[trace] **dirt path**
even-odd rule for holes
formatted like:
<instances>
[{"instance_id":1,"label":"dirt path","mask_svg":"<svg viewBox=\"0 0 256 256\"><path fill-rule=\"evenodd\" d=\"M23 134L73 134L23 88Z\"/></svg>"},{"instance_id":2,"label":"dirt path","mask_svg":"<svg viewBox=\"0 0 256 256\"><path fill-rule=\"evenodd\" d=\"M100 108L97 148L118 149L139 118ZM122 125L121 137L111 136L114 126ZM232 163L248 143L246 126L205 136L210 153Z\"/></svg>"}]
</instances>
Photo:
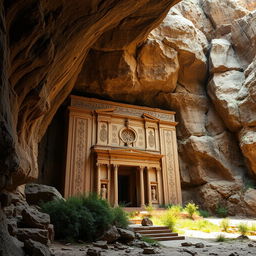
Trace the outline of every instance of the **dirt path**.
<instances>
[{"instance_id":1,"label":"dirt path","mask_svg":"<svg viewBox=\"0 0 256 256\"><path fill-rule=\"evenodd\" d=\"M180 241L162 242L162 246L160 248L156 248L157 255L168 256L187 256L191 255L206 256L245 256L249 255L256 256L256 242L249 240L235 240L224 242L219 243L209 240L197 238L188 238L184 242L191 242L192 244L201 243L205 246L202 248L195 248L195 246L186 247L182 247L181 244L184 241ZM87 255L88 248L95 248L91 244L75 245L76 244L64 245L59 243L55 243L51 245L51 250L55 256L83 256ZM133 256L138 255L142 255L143 249L134 247L124 246L120 246L120 249L116 248L111 244L108 249L99 249L102 256L108 256L129 255Z\"/></svg>"}]
</instances>

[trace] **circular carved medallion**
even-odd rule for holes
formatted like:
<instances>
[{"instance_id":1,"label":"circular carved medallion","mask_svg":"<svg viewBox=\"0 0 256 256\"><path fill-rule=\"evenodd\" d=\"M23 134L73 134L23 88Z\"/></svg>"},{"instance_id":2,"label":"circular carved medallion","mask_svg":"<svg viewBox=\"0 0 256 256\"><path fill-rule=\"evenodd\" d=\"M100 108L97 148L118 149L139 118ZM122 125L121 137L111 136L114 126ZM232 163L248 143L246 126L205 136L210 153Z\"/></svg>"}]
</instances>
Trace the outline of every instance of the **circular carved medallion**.
<instances>
[{"instance_id":1,"label":"circular carved medallion","mask_svg":"<svg viewBox=\"0 0 256 256\"><path fill-rule=\"evenodd\" d=\"M135 142L137 137L136 133L133 129L129 128L125 128L123 129L122 129L120 133L120 137L124 143L127 143L125 144L129 145Z\"/></svg>"}]
</instances>

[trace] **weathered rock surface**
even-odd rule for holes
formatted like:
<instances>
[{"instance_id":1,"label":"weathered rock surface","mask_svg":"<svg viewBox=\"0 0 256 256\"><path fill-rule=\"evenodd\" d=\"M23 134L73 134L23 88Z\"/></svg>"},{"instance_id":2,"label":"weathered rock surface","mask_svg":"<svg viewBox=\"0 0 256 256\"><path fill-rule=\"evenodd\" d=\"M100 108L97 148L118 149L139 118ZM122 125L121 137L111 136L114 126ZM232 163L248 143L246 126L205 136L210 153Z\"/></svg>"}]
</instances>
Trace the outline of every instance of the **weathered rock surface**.
<instances>
[{"instance_id":1,"label":"weathered rock surface","mask_svg":"<svg viewBox=\"0 0 256 256\"><path fill-rule=\"evenodd\" d=\"M232 70L234 71L229 71L221 73L215 73L212 78L208 85L208 93L218 113L221 117L227 128L233 131L238 131L242 127L240 119L239 104L237 100L239 92L242 87L242 84L244 80L244 76L243 72L236 71Z\"/></svg>"},{"instance_id":2,"label":"weathered rock surface","mask_svg":"<svg viewBox=\"0 0 256 256\"><path fill-rule=\"evenodd\" d=\"M57 189L51 186L43 185L42 184L30 183L31 184L26 184L25 190L26 200L30 205L38 205L44 202L48 202L53 200L62 199L60 200L65 200L60 193L59 193Z\"/></svg>"},{"instance_id":3,"label":"weathered rock surface","mask_svg":"<svg viewBox=\"0 0 256 256\"><path fill-rule=\"evenodd\" d=\"M135 238L135 233L133 231L125 229L119 228L117 228L118 231L120 235L120 238L118 238L122 241L127 242L133 241Z\"/></svg>"},{"instance_id":4,"label":"weathered rock surface","mask_svg":"<svg viewBox=\"0 0 256 256\"><path fill-rule=\"evenodd\" d=\"M120 233L119 233L117 228L114 226L111 227L111 228L104 233L102 237L100 237L100 240L107 241L109 243L115 242L116 241L121 237Z\"/></svg>"},{"instance_id":5,"label":"weathered rock surface","mask_svg":"<svg viewBox=\"0 0 256 256\"><path fill-rule=\"evenodd\" d=\"M224 39L213 39L211 42L211 47L209 61L210 59L210 72L215 73L228 71L232 70L236 70L241 71L241 65L239 64L237 56L236 56L231 44L228 40Z\"/></svg>"},{"instance_id":6,"label":"weathered rock surface","mask_svg":"<svg viewBox=\"0 0 256 256\"><path fill-rule=\"evenodd\" d=\"M24 247L25 251L28 255L35 256L50 256L52 255L48 247L38 242L34 241L30 239L29 239L25 241L25 245Z\"/></svg>"}]
</instances>

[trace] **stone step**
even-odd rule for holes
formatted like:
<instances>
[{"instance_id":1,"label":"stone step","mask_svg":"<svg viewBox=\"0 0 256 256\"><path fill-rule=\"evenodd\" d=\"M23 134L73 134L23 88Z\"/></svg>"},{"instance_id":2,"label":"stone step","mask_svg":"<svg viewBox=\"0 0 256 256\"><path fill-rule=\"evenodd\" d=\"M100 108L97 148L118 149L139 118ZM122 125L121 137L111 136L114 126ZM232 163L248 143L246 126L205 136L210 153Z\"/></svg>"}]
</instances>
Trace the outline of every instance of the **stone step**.
<instances>
[{"instance_id":1,"label":"stone step","mask_svg":"<svg viewBox=\"0 0 256 256\"><path fill-rule=\"evenodd\" d=\"M143 230L137 231L135 232L139 233L143 235L144 234L148 234L148 233L152 234L157 233L170 233L170 230L168 229L165 229L161 230Z\"/></svg>"},{"instance_id":2,"label":"stone step","mask_svg":"<svg viewBox=\"0 0 256 256\"><path fill-rule=\"evenodd\" d=\"M168 232L170 233L146 233L148 234L142 233L144 234L140 233L142 236L151 237L171 237L178 236L178 233L172 233Z\"/></svg>"},{"instance_id":3,"label":"stone step","mask_svg":"<svg viewBox=\"0 0 256 256\"><path fill-rule=\"evenodd\" d=\"M149 238L157 241L163 241L178 240L183 240L186 238L183 236L169 236L161 237L157 236L155 237L151 237Z\"/></svg>"},{"instance_id":4,"label":"stone step","mask_svg":"<svg viewBox=\"0 0 256 256\"><path fill-rule=\"evenodd\" d=\"M135 232L137 232L143 230L163 230L163 229L167 230L168 228L168 230L170 229L166 226L142 226L140 227L135 227L133 228Z\"/></svg>"}]
</instances>

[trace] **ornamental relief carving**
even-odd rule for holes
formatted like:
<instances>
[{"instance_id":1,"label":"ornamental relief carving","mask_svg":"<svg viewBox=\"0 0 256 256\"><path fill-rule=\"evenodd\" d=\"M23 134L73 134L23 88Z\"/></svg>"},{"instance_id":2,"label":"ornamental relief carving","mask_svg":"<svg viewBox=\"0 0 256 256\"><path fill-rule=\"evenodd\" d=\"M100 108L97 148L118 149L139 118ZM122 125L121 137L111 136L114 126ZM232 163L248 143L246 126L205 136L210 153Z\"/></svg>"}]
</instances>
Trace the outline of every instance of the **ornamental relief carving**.
<instances>
[{"instance_id":1,"label":"ornamental relief carving","mask_svg":"<svg viewBox=\"0 0 256 256\"><path fill-rule=\"evenodd\" d=\"M77 195L83 193L83 177L85 162L86 147L87 139L86 135L87 131L87 120L79 119L78 118L77 124L76 135L77 133L76 139L76 143L75 164L74 183L75 184L74 189L74 193Z\"/></svg>"},{"instance_id":2,"label":"ornamental relief carving","mask_svg":"<svg viewBox=\"0 0 256 256\"><path fill-rule=\"evenodd\" d=\"M120 138L127 146L131 145L136 142L137 138L137 134L135 130L129 127L130 128L126 127L122 129L121 128L119 135Z\"/></svg>"},{"instance_id":3,"label":"ornamental relief carving","mask_svg":"<svg viewBox=\"0 0 256 256\"><path fill-rule=\"evenodd\" d=\"M172 188L176 188L175 175L173 167L173 163L172 144L172 132L167 130L164 133L166 152L167 167L167 171L169 187ZM171 195L170 195L172 202L176 202L175 201L177 197L174 189L171 189L170 191Z\"/></svg>"},{"instance_id":4,"label":"ornamental relief carving","mask_svg":"<svg viewBox=\"0 0 256 256\"><path fill-rule=\"evenodd\" d=\"M152 130L150 130L148 134L148 141L149 145L151 148L155 147L155 138L154 134Z\"/></svg>"},{"instance_id":5,"label":"ornamental relief carving","mask_svg":"<svg viewBox=\"0 0 256 256\"><path fill-rule=\"evenodd\" d=\"M101 127L99 135L100 140L103 142L105 142L107 139L107 135L108 135L107 131L107 127L106 124L102 124Z\"/></svg>"}]
</instances>

